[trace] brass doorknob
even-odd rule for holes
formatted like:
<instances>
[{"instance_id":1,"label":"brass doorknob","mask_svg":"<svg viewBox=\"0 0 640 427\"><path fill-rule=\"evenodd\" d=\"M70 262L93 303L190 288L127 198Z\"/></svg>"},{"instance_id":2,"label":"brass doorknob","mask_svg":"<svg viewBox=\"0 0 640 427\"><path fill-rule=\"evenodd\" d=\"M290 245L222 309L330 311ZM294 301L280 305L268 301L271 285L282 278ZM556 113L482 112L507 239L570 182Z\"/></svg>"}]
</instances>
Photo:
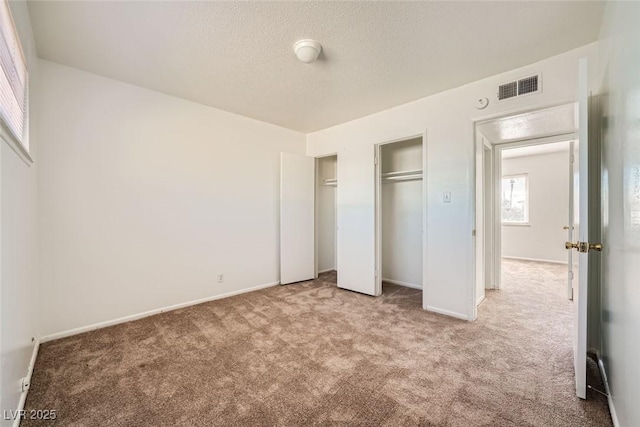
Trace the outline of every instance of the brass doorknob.
<instances>
[{"instance_id":1,"label":"brass doorknob","mask_svg":"<svg viewBox=\"0 0 640 427\"><path fill-rule=\"evenodd\" d=\"M565 248L569 250L576 249L580 252L585 253L591 251L589 250L602 251L604 246L600 243L595 243L591 244L587 242L568 242L568 240L565 244Z\"/></svg>"},{"instance_id":2,"label":"brass doorknob","mask_svg":"<svg viewBox=\"0 0 640 427\"><path fill-rule=\"evenodd\" d=\"M579 242L574 243L572 242L567 241L565 244L565 248L569 250L574 249L578 249L579 247Z\"/></svg>"},{"instance_id":3,"label":"brass doorknob","mask_svg":"<svg viewBox=\"0 0 640 427\"><path fill-rule=\"evenodd\" d=\"M565 230L568 230L572 227L568 226L563 226L564 231Z\"/></svg>"}]
</instances>

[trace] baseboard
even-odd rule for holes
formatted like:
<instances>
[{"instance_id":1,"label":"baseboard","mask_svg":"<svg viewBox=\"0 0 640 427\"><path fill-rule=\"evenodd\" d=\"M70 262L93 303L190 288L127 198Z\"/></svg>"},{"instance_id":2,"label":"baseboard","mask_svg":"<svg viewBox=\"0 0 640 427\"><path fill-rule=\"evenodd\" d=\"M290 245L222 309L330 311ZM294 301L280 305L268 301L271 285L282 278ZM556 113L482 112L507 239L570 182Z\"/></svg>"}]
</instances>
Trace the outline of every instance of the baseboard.
<instances>
[{"instance_id":1,"label":"baseboard","mask_svg":"<svg viewBox=\"0 0 640 427\"><path fill-rule=\"evenodd\" d=\"M442 309L437 308L432 306L427 306L424 308L428 311L460 319L469 321L468 316L450 311Z\"/></svg>"},{"instance_id":2,"label":"baseboard","mask_svg":"<svg viewBox=\"0 0 640 427\"><path fill-rule=\"evenodd\" d=\"M278 285L281 282L277 281L253 287L190 301L152 310L107 321L97 323L56 333L41 337L40 342L43 343L107 327L135 320L170 311L211 301L222 299Z\"/></svg>"},{"instance_id":3,"label":"baseboard","mask_svg":"<svg viewBox=\"0 0 640 427\"><path fill-rule=\"evenodd\" d=\"M405 282L389 279L383 278L382 281L385 282L396 285L410 288L422 290L422 286Z\"/></svg>"},{"instance_id":4,"label":"baseboard","mask_svg":"<svg viewBox=\"0 0 640 427\"><path fill-rule=\"evenodd\" d=\"M319 274L335 271L335 268L330 268L328 269L323 270L319 271L318 270L318 274Z\"/></svg>"},{"instance_id":5,"label":"baseboard","mask_svg":"<svg viewBox=\"0 0 640 427\"><path fill-rule=\"evenodd\" d=\"M542 262L546 263L559 264L567 265L569 263L565 261L550 260L522 257L506 256L502 256L503 259L521 260L524 261Z\"/></svg>"},{"instance_id":6,"label":"baseboard","mask_svg":"<svg viewBox=\"0 0 640 427\"><path fill-rule=\"evenodd\" d=\"M26 377L30 385L31 383L31 379L37 357L39 349L40 343L40 339L35 339L34 345L31 358L29 364ZM20 414L24 409L26 399L29 389L21 393L17 408L15 413ZM13 422L12 427L19 427L22 418L18 416Z\"/></svg>"},{"instance_id":7,"label":"baseboard","mask_svg":"<svg viewBox=\"0 0 640 427\"><path fill-rule=\"evenodd\" d=\"M610 413L614 427L621 427L616 413L615 408L613 401L605 368L601 358L598 355L598 364L599 368L607 395L608 402Z\"/></svg>"},{"instance_id":8,"label":"baseboard","mask_svg":"<svg viewBox=\"0 0 640 427\"><path fill-rule=\"evenodd\" d=\"M477 306L478 306L485 300L486 296L484 295L483 295L477 300L476 305Z\"/></svg>"}]
</instances>

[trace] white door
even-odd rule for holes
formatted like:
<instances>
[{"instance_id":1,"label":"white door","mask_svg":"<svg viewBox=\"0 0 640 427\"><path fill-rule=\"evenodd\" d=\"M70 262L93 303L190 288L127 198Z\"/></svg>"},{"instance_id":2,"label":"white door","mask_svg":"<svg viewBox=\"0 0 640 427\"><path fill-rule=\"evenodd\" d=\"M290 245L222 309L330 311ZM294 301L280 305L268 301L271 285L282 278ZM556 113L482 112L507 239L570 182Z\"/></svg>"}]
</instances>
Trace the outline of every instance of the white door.
<instances>
[{"instance_id":1,"label":"white door","mask_svg":"<svg viewBox=\"0 0 640 427\"><path fill-rule=\"evenodd\" d=\"M567 225L565 228L567 231L567 241L572 243L577 235L574 231L579 223L578 215L580 210L577 207L579 203L579 195L578 186L575 179L579 179L579 174L574 172L579 169L579 164L574 167L574 163L578 160L579 151L577 147L579 141L571 141L570 146L569 177L569 215ZM578 272L577 261L577 256L574 256L572 249L567 251L568 271L567 296L569 300L573 300L573 294L574 278Z\"/></svg>"},{"instance_id":2,"label":"white door","mask_svg":"<svg viewBox=\"0 0 640 427\"><path fill-rule=\"evenodd\" d=\"M280 207L280 284L286 284L313 279L315 272L315 224L314 220L315 206L315 159L304 155L289 153L281 153L281 179L280 186L281 190Z\"/></svg>"},{"instance_id":3,"label":"white door","mask_svg":"<svg viewBox=\"0 0 640 427\"><path fill-rule=\"evenodd\" d=\"M578 103L579 139L574 144L574 171L573 187L574 195L578 195L578 199L574 205L574 217L579 223L573 225L574 235L578 240L574 243L574 248L579 249L577 257L577 280L573 280L574 328L574 358L576 393L579 398L586 399L587 334L587 301L588 279L588 253L589 249L588 228L588 150L589 146L588 123L588 107L589 99L587 73L587 61L584 57L579 63L578 90Z\"/></svg>"},{"instance_id":4,"label":"white door","mask_svg":"<svg viewBox=\"0 0 640 427\"><path fill-rule=\"evenodd\" d=\"M337 189L337 255L338 287L370 295L376 295L375 264L375 182L374 145L362 144L351 144L339 153L339 161L337 167L338 184Z\"/></svg>"}]
</instances>

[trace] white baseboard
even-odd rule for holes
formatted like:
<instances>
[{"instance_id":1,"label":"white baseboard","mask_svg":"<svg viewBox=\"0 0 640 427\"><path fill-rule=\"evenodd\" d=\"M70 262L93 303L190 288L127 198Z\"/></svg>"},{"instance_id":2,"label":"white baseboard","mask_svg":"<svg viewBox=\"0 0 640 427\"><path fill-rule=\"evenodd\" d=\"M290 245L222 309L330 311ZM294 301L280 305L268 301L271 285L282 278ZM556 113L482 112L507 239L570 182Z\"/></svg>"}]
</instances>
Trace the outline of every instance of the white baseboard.
<instances>
[{"instance_id":1,"label":"white baseboard","mask_svg":"<svg viewBox=\"0 0 640 427\"><path fill-rule=\"evenodd\" d=\"M567 265L568 263L567 261L563 261L551 260L541 259L522 257L506 256L502 256L503 259L521 260L525 261L542 262L547 263L560 264Z\"/></svg>"},{"instance_id":2,"label":"white baseboard","mask_svg":"<svg viewBox=\"0 0 640 427\"><path fill-rule=\"evenodd\" d=\"M31 385L31 379L38 353L40 344L40 339L36 339L34 343L32 354L28 368L26 378ZM24 410L27 394L29 390L28 388L27 390L21 393L17 409L15 413L20 414L22 410ZM12 427L19 427L21 420L22 419L18 416L13 422Z\"/></svg>"},{"instance_id":3,"label":"white baseboard","mask_svg":"<svg viewBox=\"0 0 640 427\"><path fill-rule=\"evenodd\" d=\"M385 282L396 285L410 288L422 290L422 286L405 282L389 279L383 278L382 281Z\"/></svg>"},{"instance_id":4,"label":"white baseboard","mask_svg":"<svg viewBox=\"0 0 640 427\"><path fill-rule=\"evenodd\" d=\"M426 306L425 309L432 312L464 320L469 320L467 315L465 315L446 310L437 308L432 306Z\"/></svg>"},{"instance_id":5,"label":"white baseboard","mask_svg":"<svg viewBox=\"0 0 640 427\"><path fill-rule=\"evenodd\" d=\"M270 287L278 285L281 282L277 281L266 284L213 296L203 298L173 305L123 317L68 330L52 334L41 337L40 342L43 343L79 334L90 331L96 330L123 323L182 308L207 302L230 297Z\"/></svg>"},{"instance_id":6,"label":"white baseboard","mask_svg":"<svg viewBox=\"0 0 640 427\"><path fill-rule=\"evenodd\" d=\"M598 364L599 368L607 395L608 402L610 413L614 427L620 427L620 425L615 409L607 376L605 368L601 358L598 355Z\"/></svg>"},{"instance_id":7,"label":"white baseboard","mask_svg":"<svg viewBox=\"0 0 640 427\"><path fill-rule=\"evenodd\" d=\"M335 268L328 268L330 269L326 269L324 270L318 271L318 274L322 274L323 273L335 271Z\"/></svg>"},{"instance_id":8,"label":"white baseboard","mask_svg":"<svg viewBox=\"0 0 640 427\"><path fill-rule=\"evenodd\" d=\"M485 295L483 295L477 300L476 305L477 306L479 306L485 299L486 298Z\"/></svg>"}]
</instances>

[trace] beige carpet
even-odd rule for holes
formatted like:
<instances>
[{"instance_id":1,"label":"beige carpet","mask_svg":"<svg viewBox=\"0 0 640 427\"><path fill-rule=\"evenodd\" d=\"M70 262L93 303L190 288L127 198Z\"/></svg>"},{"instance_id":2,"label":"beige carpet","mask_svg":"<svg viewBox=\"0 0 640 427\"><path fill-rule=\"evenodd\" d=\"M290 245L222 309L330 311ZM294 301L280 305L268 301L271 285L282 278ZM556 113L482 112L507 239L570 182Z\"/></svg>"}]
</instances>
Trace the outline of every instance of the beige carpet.
<instances>
[{"instance_id":1,"label":"beige carpet","mask_svg":"<svg viewBox=\"0 0 640 427\"><path fill-rule=\"evenodd\" d=\"M334 274L324 274L320 280L268 289L195 306L44 344L41 348L25 409L57 409L57 421L24 421L22 426L257 426L340 425L383 426L416 425L453 426L611 426L605 398L589 390L589 399L583 402L574 396L571 339L571 305L564 297L564 268L557 265L506 261L505 290L490 292L480 308L478 321L470 323L422 311L420 291L386 284L383 297L374 298L336 288Z\"/></svg>"}]
</instances>

